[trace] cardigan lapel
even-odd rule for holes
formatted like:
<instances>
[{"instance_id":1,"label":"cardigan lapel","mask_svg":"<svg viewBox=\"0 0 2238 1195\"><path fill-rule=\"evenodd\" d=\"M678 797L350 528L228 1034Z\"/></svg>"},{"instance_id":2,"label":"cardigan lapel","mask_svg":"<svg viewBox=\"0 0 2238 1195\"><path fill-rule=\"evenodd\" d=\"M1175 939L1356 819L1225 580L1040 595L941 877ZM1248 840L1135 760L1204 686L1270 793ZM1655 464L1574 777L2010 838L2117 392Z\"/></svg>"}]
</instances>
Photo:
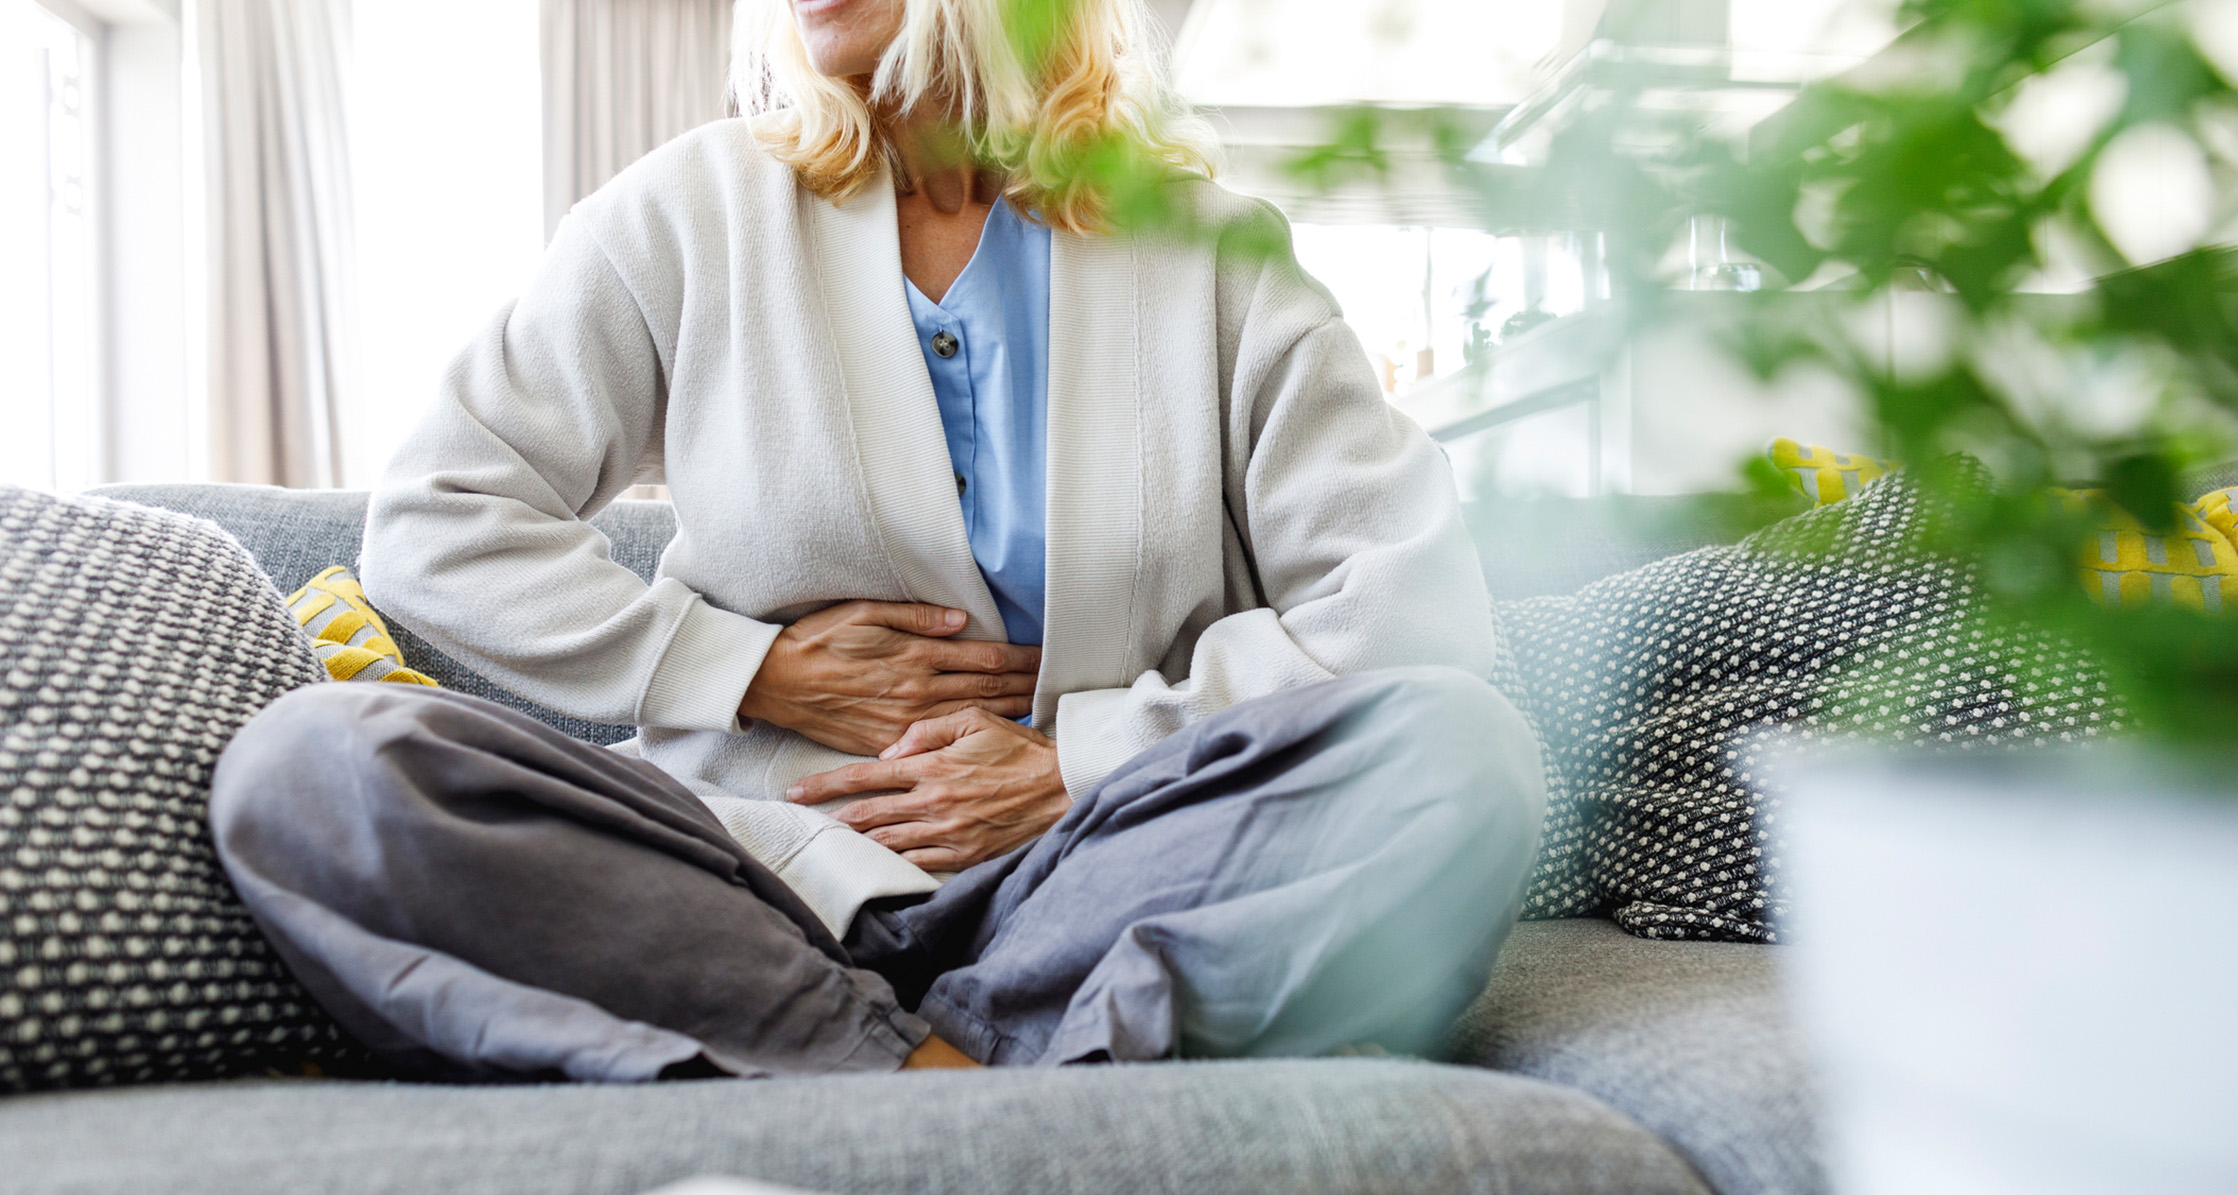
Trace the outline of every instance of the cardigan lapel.
<instances>
[{"instance_id":1,"label":"cardigan lapel","mask_svg":"<svg viewBox=\"0 0 2238 1195\"><path fill-rule=\"evenodd\" d=\"M830 329L856 442L857 459L876 534L908 600L964 609L971 619L959 638L1000 641L1007 638L1000 615L973 557L959 503L938 407L907 305L899 253L897 217L892 186L882 178L837 206L802 191L809 210L826 320Z\"/></svg>"},{"instance_id":2,"label":"cardigan lapel","mask_svg":"<svg viewBox=\"0 0 2238 1195\"><path fill-rule=\"evenodd\" d=\"M1052 727L1059 697L1067 692L1128 686L1133 680L1134 601L1142 538L1143 458L1140 409L1137 268L1133 248L1123 240L1053 232L1048 382L1044 652L1035 698L1034 725Z\"/></svg>"}]
</instances>

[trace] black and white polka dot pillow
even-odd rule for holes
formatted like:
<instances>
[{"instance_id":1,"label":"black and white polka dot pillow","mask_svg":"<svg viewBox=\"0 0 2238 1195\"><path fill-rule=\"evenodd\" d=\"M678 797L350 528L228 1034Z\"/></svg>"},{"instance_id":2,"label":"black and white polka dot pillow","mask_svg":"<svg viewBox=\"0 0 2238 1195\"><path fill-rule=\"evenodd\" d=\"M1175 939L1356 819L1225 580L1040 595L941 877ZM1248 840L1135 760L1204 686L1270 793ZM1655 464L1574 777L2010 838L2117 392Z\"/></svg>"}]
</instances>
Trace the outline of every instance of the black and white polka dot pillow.
<instances>
[{"instance_id":1,"label":"black and white polka dot pillow","mask_svg":"<svg viewBox=\"0 0 2238 1195\"><path fill-rule=\"evenodd\" d=\"M246 720L285 691L324 679L324 671L270 583L237 543L211 523L143 506L0 487L0 1091L221 1076L353 1056L338 1030L285 972L227 883L211 847L205 814L209 775L220 750Z\"/></svg>"},{"instance_id":2,"label":"black and white polka dot pillow","mask_svg":"<svg viewBox=\"0 0 2238 1195\"><path fill-rule=\"evenodd\" d=\"M1926 750L2010 749L2069 743L2118 731L2123 723L2100 668L2082 652L2040 631L1989 620L1966 563L1922 553L1915 542L1926 501L1907 476L1896 473L1843 502L1798 515L1731 546L1700 549L1595 583L1574 595L1495 603L1515 667L1504 684L1545 742L1550 807L1525 917L1607 916L1646 938L1775 941L1781 906L1780 794L1766 753L1814 740L1862 741Z\"/></svg>"}]
</instances>

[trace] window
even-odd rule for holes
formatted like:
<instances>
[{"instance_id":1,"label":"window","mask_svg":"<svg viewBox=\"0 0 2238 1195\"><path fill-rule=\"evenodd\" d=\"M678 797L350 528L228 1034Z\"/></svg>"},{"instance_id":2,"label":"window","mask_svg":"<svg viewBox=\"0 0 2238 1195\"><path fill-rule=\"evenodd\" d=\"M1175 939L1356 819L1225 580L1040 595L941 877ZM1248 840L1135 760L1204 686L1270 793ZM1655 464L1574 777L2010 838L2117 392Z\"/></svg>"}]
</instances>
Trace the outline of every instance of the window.
<instances>
[{"instance_id":1,"label":"window","mask_svg":"<svg viewBox=\"0 0 2238 1195\"><path fill-rule=\"evenodd\" d=\"M96 27L82 28L32 0L0 0L0 360L10 363L0 390L0 482L67 490L83 488L99 479L98 280L96 190Z\"/></svg>"},{"instance_id":2,"label":"window","mask_svg":"<svg viewBox=\"0 0 2238 1195\"><path fill-rule=\"evenodd\" d=\"M1394 397L1405 395L1431 380L1452 374L1466 363L1485 334L1483 321L1505 318L1508 313L1485 288L1499 260L1500 239L1471 229L1298 223L1291 230L1300 264L1332 292L1377 370L1384 392Z\"/></svg>"},{"instance_id":3,"label":"window","mask_svg":"<svg viewBox=\"0 0 2238 1195\"><path fill-rule=\"evenodd\" d=\"M529 0L487 0L466 6L446 0L362 0L353 7L354 59L349 106L355 212L358 352L344 416L344 486L366 488L437 397L443 373L461 350L528 281L544 247L537 5Z\"/></svg>"}]
</instances>

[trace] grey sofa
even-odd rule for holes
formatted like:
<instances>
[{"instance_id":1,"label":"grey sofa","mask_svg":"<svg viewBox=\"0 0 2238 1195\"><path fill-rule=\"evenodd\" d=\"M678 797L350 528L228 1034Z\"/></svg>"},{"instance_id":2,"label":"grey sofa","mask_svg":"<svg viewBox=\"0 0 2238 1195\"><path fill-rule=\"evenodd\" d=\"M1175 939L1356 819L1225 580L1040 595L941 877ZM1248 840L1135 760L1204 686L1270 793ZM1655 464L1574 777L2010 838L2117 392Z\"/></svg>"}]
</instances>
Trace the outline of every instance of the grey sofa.
<instances>
[{"instance_id":1,"label":"grey sofa","mask_svg":"<svg viewBox=\"0 0 2238 1195\"><path fill-rule=\"evenodd\" d=\"M0 1189L9 1192L518 1192L629 1195L697 1174L731 1174L829 1192L1375 1191L1808 1193L1824 1188L1812 1132L1809 1070L1779 994L1772 947L1633 940L1605 921L1527 922L1508 941L1488 990L1454 1029L1444 1061L1345 1058L664 1084L637 1088L458 1086L280 1078L0 1098ZM1666 503L1625 504L1548 503L1477 510L1473 517L1496 597L1561 591L1720 536ZM365 495L214 486L112 487L105 495L210 517L239 538L284 592L358 553ZM609 742L629 732L565 718L521 702L395 625L407 658L451 687L514 704L586 740ZM622 563L648 575L674 524L665 504L621 502L596 519Z\"/></svg>"}]
</instances>

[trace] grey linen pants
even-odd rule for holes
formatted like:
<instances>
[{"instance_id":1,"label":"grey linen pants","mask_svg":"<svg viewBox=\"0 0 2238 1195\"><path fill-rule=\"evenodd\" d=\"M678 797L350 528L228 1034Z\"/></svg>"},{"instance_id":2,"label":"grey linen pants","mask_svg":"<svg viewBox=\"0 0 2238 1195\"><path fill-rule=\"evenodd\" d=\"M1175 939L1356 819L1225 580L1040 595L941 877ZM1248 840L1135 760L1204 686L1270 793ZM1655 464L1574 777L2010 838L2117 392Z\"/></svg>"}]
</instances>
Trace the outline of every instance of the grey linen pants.
<instances>
[{"instance_id":1,"label":"grey linen pants","mask_svg":"<svg viewBox=\"0 0 2238 1195\"><path fill-rule=\"evenodd\" d=\"M217 850L239 893L293 973L338 1021L388 1063L425 1076L629 1081L680 1073L798 1074L892 1069L931 1031L992 1064L1321 1053L1353 1044L1423 1052L1481 989L1522 899L1544 801L1537 744L1513 707L1479 679L1431 667L1342 678L1241 704L1181 731L1121 766L1034 843L962 873L932 895L872 902L840 942L678 782L647 763L570 739L534 720L479 699L415 686L327 684L290 693L251 721L221 754L210 803Z\"/></svg>"}]
</instances>

